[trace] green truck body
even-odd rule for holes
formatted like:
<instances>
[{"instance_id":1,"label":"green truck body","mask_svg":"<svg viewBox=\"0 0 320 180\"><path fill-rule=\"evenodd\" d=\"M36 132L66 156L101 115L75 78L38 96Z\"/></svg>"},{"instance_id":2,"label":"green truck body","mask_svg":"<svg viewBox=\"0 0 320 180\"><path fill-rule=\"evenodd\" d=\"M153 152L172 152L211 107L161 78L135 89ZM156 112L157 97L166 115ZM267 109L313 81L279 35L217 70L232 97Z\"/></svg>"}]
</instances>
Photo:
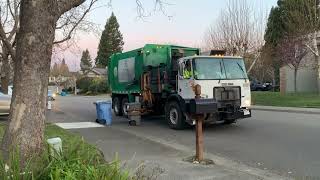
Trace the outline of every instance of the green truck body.
<instances>
[{"instance_id":1,"label":"green truck body","mask_svg":"<svg viewBox=\"0 0 320 180\"><path fill-rule=\"evenodd\" d=\"M146 113L165 114L165 118L169 126L174 129L183 129L186 124L195 125L194 115L202 114L207 122L225 121L225 123L233 123L238 119L250 117L251 113L249 108L251 104L250 83L248 82L243 59L240 57L224 56L219 53L205 56L200 56L200 49L188 47L170 45L148 44L144 47L123 53L118 53L111 56L108 66L108 79L109 85L112 91L112 106L116 116L125 115L131 115L133 108L140 107L136 112ZM195 87L201 87L200 99L195 100ZM184 76L188 70L190 77Z\"/></svg>"},{"instance_id":2,"label":"green truck body","mask_svg":"<svg viewBox=\"0 0 320 180\"><path fill-rule=\"evenodd\" d=\"M155 71L168 72L171 77L176 75L177 67L173 67L176 65L173 61L177 61L180 57L188 56L199 55L200 51L199 49L179 46L169 45L148 44L141 48L130 51L122 53L118 53L111 56L108 67L108 79L113 95L121 94L129 96L129 102L134 102L133 94L140 94L142 90L141 87L141 78L143 73L150 69L155 68ZM171 83L165 83L163 90L165 91L169 91L174 88ZM157 84L153 83L151 87L153 93L161 93L158 90Z\"/></svg>"}]
</instances>

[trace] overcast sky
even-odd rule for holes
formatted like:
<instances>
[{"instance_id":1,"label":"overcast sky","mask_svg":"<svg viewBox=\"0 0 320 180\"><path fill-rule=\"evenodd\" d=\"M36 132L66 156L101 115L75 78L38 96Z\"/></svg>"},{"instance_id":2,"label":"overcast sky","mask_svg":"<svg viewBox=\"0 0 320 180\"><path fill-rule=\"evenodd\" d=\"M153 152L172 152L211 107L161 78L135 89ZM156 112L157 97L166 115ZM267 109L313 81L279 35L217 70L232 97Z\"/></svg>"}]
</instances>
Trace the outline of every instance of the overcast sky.
<instances>
[{"instance_id":1,"label":"overcast sky","mask_svg":"<svg viewBox=\"0 0 320 180\"><path fill-rule=\"evenodd\" d=\"M124 49L125 51L141 47L147 43L170 43L188 46L201 46L203 42L203 37L206 30L209 26L215 22L220 12L226 5L227 0L166 0L166 2L170 4L165 6L166 15L164 15L160 12L153 12L154 6L153 1L147 0L141 0L147 12L152 12L152 16L142 19L137 18L136 0L112 0L112 8L105 6L109 0L101 0L96 6L102 6L92 11L88 18L91 21L97 24L101 32L103 29L107 19L113 10L120 25L120 30L123 35L125 44ZM71 70L79 69L79 63L81 56L81 50L88 48L93 59L95 58L100 37L100 34L94 33L83 33L79 32L78 39L77 48L70 49L63 53L59 53L59 58L65 58ZM255 11L255 13L262 13L266 14L270 12L271 7L276 5L277 0L248 0Z\"/></svg>"}]
</instances>

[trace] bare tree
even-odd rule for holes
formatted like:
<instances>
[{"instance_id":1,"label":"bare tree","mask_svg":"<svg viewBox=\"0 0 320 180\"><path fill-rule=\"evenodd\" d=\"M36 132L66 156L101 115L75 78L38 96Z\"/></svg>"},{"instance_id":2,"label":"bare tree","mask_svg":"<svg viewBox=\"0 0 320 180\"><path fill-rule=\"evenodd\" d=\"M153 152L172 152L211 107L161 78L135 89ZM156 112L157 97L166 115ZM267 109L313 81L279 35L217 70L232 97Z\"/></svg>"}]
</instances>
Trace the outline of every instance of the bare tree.
<instances>
[{"instance_id":1,"label":"bare tree","mask_svg":"<svg viewBox=\"0 0 320 180\"><path fill-rule=\"evenodd\" d=\"M15 56L14 52L15 40L16 33L19 27L19 11L20 1L16 0L11 1L7 0L9 1L1 1L0 6L0 30L1 50L1 54L0 52L2 65L1 68L1 85L3 92L3 93L7 94L8 92L8 87L12 71L11 72L12 66L11 67L13 59L14 61Z\"/></svg>"},{"instance_id":2,"label":"bare tree","mask_svg":"<svg viewBox=\"0 0 320 180\"><path fill-rule=\"evenodd\" d=\"M54 63L54 64L50 71L50 76L54 78L54 82L57 87L61 87L61 85L67 81L71 76L71 73L69 71L68 65L66 64L64 58L62 62L58 64L59 63Z\"/></svg>"},{"instance_id":3,"label":"bare tree","mask_svg":"<svg viewBox=\"0 0 320 180\"><path fill-rule=\"evenodd\" d=\"M2 1L0 5L1 14L0 31L0 38L2 42L1 60L2 64L1 71L1 82L3 90L6 94L8 85L10 74L12 74L12 69L10 65L10 61L15 62L15 38L16 34L19 29L19 7L22 0L15 0L11 1L7 0L8 1ZM56 35L54 43L56 49L65 50L76 43L74 37L77 31L91 31L96 29L95 24L87 20L86 19L86 15L95 7L93 7L97 0L91 0L86 3L81 4L80 6L69 11L62 15L57 22L56 29L55 31Z\"/></svg>"},{"instance_id":4,"label":"bare tree","mask_svg":"<svg viewBox=\"0 0 320 180\"><path fill-rule=\"evenodd\" d=\"M303 58L304 58L308 51L307 47L305 45L304 39L297 37L291 37L287 36L280 42L279 47L279 58L280 56L282 62L287 65L294 70L294 92L297 92L297 77L299 68L301 67Z\"/></svg>"},{"instance_id":5,"label":"bare tree","mask_svg":"<svg viewBox=\"0 0 320 180\"><path fill-rule=\"evenodd\" d=\"M0 36L4 39L4 43L7 47L10 54L14 60L14 87L10 110L9 123L6 129L2 143L2 151L5 158L7 158L13 148L18 148L20 155L20 160L22 164L33 155L41 153L43 149L45 121L45 116L47 93L51 59L54 42L62 41L70 38L69 33L62 40L55 41L55 32L56 26L60 18L67 12L83 4L86 0L21 0L19 14L19 30L16 36L16 46L15 50L5 38L5 29L0 27ZM70 28L71 31L76 28ZM79 26L79 23L74 24Z\"/></svg>"},{"instance_id":6,"label":"bare tree","mask_svg":"<svg viewBox=\"0 0 320 180\"><path fill-rule=\"evenodd\" d=\"M19 30L16 36L16 48L15 52L9 42L5 41L5 44L9 50L10 54L15 61L14 70L14 87L9 120L9 124L6 129L2 144L2 150L5 157L7 158L12 148L19 148L20 155L22 163L34 154L41 152L43 148L45 120L45 111L48 86L48 82L53 43L55 38L55 30L58 19L66 12L84 3L84 0L33 0L35 1L21 0L19 20L20 25ZM0 33L4 40L4 28L0 28Z\"/></svg>"},{"instance_id":7,"label":"bare tree","mask_svg":"<svg viewBox=\"0 0 320 180\"><path fill-rule=\"evenodd\" d=\"M273 50L270 46L266 45L265 44L262 48L259 61L256 62L255 68L253 68L250 74L250 75L254 77L258 80L262 82L271 81L274 86L276 85L275 69L275 65L273 59L273 55L272 57Z\"/></svg>"},{"instance_id":8,"label":"bare tree","mask_svg":"<svg viewBox=\"0 0 320 180\"><path fill-rule=\"evenodd\" d=\"M220 14L215 23L210 26L204 36L205 44L205 49L222 49L226 50L228 55L236 55L244 57L252 57L251 64L248 70L248 74L250 72L257 61L260 57L260 51L264 43L263 34L264 29L266 21L265 16L261 10L260 14L255 14L253 8L249 5L247 0L229 0L225 9L221 10Z\"/></svg>"}]
</instances>

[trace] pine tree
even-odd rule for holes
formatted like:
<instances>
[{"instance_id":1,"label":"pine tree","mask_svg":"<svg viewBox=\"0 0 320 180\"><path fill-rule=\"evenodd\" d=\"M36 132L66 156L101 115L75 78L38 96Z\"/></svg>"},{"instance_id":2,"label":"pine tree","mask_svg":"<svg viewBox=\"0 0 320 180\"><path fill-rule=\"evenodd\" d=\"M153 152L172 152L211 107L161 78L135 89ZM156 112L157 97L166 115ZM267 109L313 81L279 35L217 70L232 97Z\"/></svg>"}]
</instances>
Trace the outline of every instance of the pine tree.
<instances>
[{"instance_id":1,"label":"pine tree","mask_svg":"<svg viewBox=\"0 0 320 180\"><path fill-rule=\"evenodd\" d=\"M97 58L96 56L95 62L96 66L102 67L106 67L108 65L109 57L113 54L118 52L122 52L124 43L123 41L123 37L120 31L119 30L119 25L117 21L116 17L113 12L108 20L107 20L104 31L102 33L98 49Z\"/></svg>"},{"instance_id":2,"label":"pine tree","mask_svg":"<svg viewBox=\"0 0 320 180\"><path fill-rule=\"evenodd\" d=\"M65 61L65 59L63 59L61 64L60 67L60 72L62 76L69 76L69 72L70 74L68 66Z\"/></svg>"},{"instance_id":3,"label":"pine tree","mask_svg":"<svg viewBox=\"0 0 320 180\"><path fill-rule=\"evenodd\" d=\"M89 52L87 48L86 50L82 52L82 56L81 58L80 65L81 69L83 72L91 68L92 68L92 60Z\"/></svg>"}]
</instances>

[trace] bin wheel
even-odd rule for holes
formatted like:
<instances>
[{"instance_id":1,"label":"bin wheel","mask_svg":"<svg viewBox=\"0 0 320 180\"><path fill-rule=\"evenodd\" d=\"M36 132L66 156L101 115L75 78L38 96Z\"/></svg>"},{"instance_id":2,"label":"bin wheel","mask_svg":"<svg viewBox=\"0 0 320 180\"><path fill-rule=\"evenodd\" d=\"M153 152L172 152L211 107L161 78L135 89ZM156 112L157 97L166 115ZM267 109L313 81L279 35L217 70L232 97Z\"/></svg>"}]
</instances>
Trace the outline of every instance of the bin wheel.
<instances>
[{"instance_id":1,"label":"bin wheel","mask_svg":"<svg viewBox=\"0 0 320 180\"><path fill-rule=\"evenodd\" d=\"M113 105L114 103L113 107L114 105L113 109L116 116L121 116L122 115L122 111L121 108L122 110L120 99L119 97L114 97L113 100Z\"/></svg>"},{"instance_id":2,"label":"bin wheel","mask_svg":"<svg viewBox=\"0 0 320 180\"><path fill-rule=\"evenodd\" d=\"M126 97L122 99L122 101L121 105L122 109L121 108L122 112L122 115L126 117L128 116L127 107L125 104L128 103L128 99Z\"/></svg>"}]
</instances>

